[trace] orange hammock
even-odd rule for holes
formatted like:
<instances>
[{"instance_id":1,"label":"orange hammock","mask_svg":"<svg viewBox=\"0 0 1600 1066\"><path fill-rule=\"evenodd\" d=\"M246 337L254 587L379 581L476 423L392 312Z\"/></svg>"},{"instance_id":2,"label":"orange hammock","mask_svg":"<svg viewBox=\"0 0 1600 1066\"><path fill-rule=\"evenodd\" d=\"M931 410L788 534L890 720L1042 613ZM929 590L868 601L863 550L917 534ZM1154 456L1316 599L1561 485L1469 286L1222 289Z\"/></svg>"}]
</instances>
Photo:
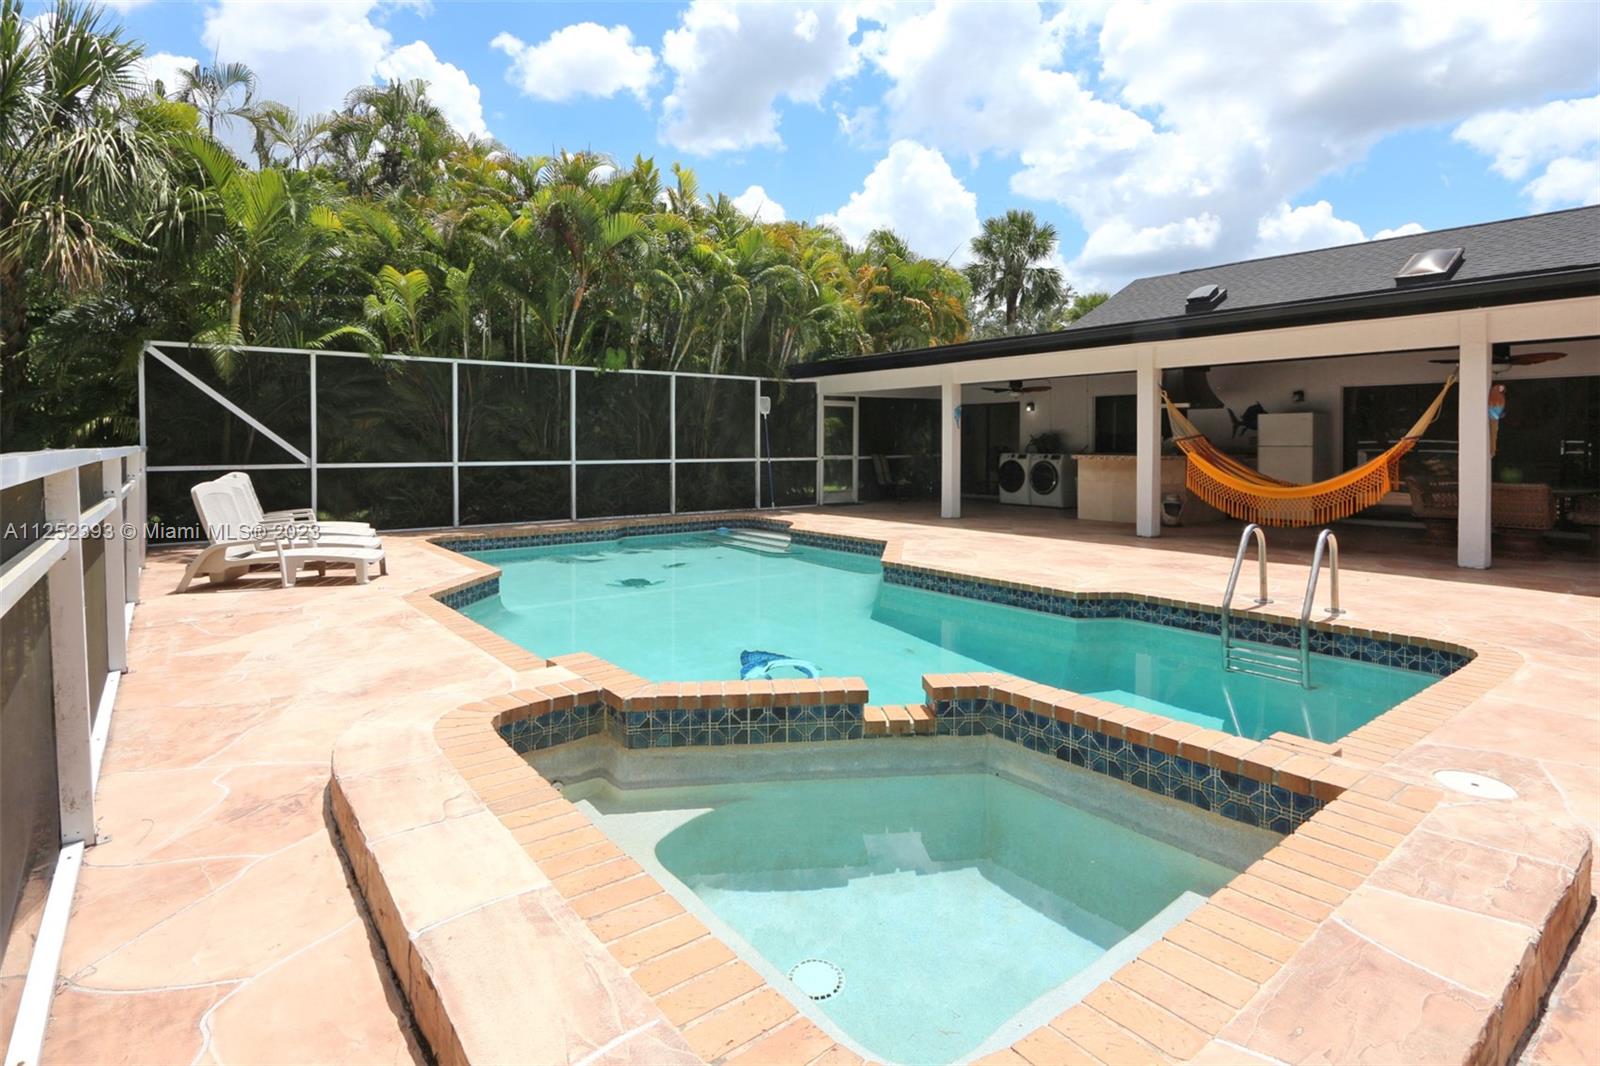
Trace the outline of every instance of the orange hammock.
<instances>
[{"instance_id":1,"label":"orange hammock","mask_svg":"<svg viewBox=\"0 0 1600 1066\"><path fill-rule=\"evenodd\" d=\"M1186 485L1198 498L1233 517L1270 526L1304 526L1324 524L1347 517L1373 505L1397 487L1399 460L1412 449L1436 418L1456 377L1451 374L1434 400L1405 435L1385 452L1357 467L1331 479L1301 486L1264 475L1224 453L1203 435L1163 391L1162 397L1170 418L1175 442L1187 457Z\"/></svg>"}]
</instances>

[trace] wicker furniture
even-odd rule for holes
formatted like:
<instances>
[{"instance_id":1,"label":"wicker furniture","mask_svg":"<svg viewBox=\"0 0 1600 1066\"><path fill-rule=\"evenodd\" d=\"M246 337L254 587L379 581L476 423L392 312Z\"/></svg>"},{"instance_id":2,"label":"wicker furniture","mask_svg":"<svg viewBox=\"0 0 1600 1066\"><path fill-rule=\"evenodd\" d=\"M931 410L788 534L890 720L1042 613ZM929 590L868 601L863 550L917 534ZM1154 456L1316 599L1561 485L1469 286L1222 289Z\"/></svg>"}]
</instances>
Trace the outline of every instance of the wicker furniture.
<instances>
[{"instance_id":1,"label":"wicker furniture","mask_svg":"<svg viewBox=\"0 0 1600 1066\"><path fill-rule=\"evenodd\" d=\"M1542 534L1555 526L1557 517L1555 497L1550 485L1495 483L1491 489L1491 524L1500 537L1502 546L1508 553L1538 555L1542 550ZM1439 480L1425 473L1407 479L1412 502L1412 515L1424 523L1427 543L1448 544L1454 540L1459 504L1459 491L1456 483Z\"/></svg>"}]
</instances>

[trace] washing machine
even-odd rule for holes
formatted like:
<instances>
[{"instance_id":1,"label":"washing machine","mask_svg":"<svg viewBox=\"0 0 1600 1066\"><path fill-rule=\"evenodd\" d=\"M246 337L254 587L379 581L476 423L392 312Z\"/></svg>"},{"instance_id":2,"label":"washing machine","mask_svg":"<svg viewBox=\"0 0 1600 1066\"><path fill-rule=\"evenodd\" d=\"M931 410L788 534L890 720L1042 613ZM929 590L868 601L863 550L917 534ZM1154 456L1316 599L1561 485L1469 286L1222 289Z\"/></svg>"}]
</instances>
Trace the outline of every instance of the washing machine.
<instances>
[{"instance_id":1,"label":"washing machine","mask_svg":"<svg viewBox=\"0 0 1600 1066\"><path fill-rule=\"evenodd\" d=\"M1063 509L1069 501L1069 487L1072 471L1067 468L1068 458L1060 454L1036 454L1029 469L1028 480L1029 503L1035 506Z\"/></svg>"},{"instance_id":2,"label":"washing machine","mask_svg":"<svg viewBox=\"0 0 1600 1066\"><path fill-rule=\"evenodd\" d=\"M1029 469L1033 456L1021 453L1005 453L1001 455L998 469L999 499L1001 503L1025 505L1031 503L1030 496Z\"/></svg>"}]
</instances>

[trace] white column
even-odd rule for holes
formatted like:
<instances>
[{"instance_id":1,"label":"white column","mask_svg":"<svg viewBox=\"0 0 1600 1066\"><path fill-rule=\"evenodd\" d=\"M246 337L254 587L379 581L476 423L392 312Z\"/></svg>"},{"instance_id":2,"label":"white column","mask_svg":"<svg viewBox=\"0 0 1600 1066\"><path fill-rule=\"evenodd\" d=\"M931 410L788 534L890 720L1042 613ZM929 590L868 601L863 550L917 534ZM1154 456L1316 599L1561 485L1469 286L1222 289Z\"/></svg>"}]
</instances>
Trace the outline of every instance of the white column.
<instances>
[{"instance_id":1,"label":"white column","mask_svg":"<svg viewBox=\"0 0 1600 1066\"><path fill-rule=\"evenodd\" d=\"M93 782L84 582L81 541L76 528L81 520L77 467L44 479L44 515L46 523L67 530L67 553L52 565L47 575L51 630L51 654L61 839L63 845L94 842Z\"/></svg>"},{"instance_id":2,"label":"white column","mask_svg":"<svg viewBox=\"0 0 1600 1066\"><path fill-rule=\"evenodd\" d=\"M1485 569L1491 566L1491 463L1487 407L1492 378L1492 362L1486 316L1482 313L1471 313L1460 316L1459 413L1458 437L1459 447L1458 565L1464 568Z\"/></svg>"},{"instance_id":3,"label":"white column","mask_svg":"<svg viewBox=\"0 0 1600 1066\"><path fill-rule=\"evenodd\" d=\"M957 421L957 410L961 402L961 386L947 376L941 383L940 411L941 421L941 518L959 518L961 513L960 479L961 475L960 427Z\"/></svg>"},{"instance_id":4,"label":"white column","mask_svg":"<svg viewBox=\"0 0 1600 1066\"><path fill-rule=\"evenodd\" d=\"M1160 468L1161 448L1159 382L1156 370L1154 348L1143 348L1136 355L1136 534L1142 537L1158 537L1161 530L1161 487Z\"/></svg>"}]
</instances>

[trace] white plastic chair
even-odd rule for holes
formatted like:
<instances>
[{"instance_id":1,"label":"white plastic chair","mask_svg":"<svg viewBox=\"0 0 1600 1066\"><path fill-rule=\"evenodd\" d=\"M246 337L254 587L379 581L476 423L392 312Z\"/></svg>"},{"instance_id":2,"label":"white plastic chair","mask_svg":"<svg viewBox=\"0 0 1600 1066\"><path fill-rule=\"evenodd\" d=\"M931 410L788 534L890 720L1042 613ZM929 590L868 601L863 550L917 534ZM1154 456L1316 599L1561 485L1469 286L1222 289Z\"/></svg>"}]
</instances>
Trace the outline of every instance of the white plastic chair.
<instances>
[{"instance_id":1,"label":"white plastic chair","mask_svg":"<svg viewBox=\"0 0 1600 1066\"><path fill-rule=\"evenodd\" d=\"M242 471L235 471L224 475L219 480L231 479L241 484L246 494L248 505L253 508L263 525L284 525L291 524L314 527L321 533L339 536L374 537L377 531L368 523L349 521L321 521L310 507L268 512L264 511L249 474Z\"/></svg>"},{"instance_id":2,"label":"white plastic chair","mask_svg":"<svg viewBox=\"0 0 1600 1066\"><path fill-rule=\"evenodd\" d=\"M357 584L367 584L372 566L377 565L380 574L387 574L386 556L381 547L336 546L331 544L295 545L283 536L264 535L253 527L253 517L241 502L242 494L236 483L226 483L219 480L194 485L190 495L211 542L190 563L176 591L185 592L196 577L204 575L213 583L235 580L257 564L277 565L282 587L292 587L302 566L311 566L321 573L330 565L354 566Z\"/></svg>"}]
</instances>

